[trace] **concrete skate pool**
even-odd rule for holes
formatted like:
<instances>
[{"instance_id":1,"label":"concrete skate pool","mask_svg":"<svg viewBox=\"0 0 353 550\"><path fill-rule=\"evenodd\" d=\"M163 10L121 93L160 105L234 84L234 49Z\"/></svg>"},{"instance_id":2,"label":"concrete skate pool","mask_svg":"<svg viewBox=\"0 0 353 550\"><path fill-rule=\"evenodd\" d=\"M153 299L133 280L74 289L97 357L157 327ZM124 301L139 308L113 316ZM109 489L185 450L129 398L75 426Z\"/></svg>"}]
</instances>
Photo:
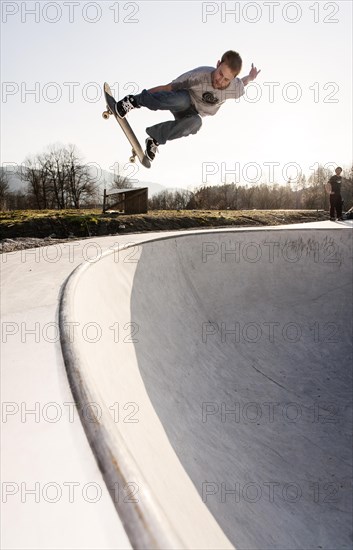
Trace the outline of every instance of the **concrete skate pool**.
<instances>
[{"instance_id":1,"label":"concrete skate pool","mask_svg":"<svg viewBox=\"0 0 353 550\"><path fill-rule=\"evenodd\" d=\"M351 508L351 455L352 293L352 233L348 228L326 229L285 229L196 232L172 238L163 238L109 252L97 261L79 268L68 281L63 292L60 313L61 338L68 374L86 432L133 546L149 548L235 548L244 549L349 548Z\"/></svg>"}]
</instances>

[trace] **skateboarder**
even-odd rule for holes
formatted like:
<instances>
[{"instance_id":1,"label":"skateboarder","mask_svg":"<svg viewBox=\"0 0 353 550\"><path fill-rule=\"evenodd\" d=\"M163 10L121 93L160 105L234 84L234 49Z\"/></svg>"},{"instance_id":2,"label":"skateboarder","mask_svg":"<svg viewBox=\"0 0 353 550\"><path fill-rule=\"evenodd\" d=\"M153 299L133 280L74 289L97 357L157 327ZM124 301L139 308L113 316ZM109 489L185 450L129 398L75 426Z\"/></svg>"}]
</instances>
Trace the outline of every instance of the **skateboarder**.
<instances>
[{"instance_id":1,"label":"skateboarder","mask_svg":"<svg viewBox=\"0 0 353 550\"><path fill-rule=\"evenodd\" d=\"M337 220L343 220L342 215L342 201L341 190L342 178L341 176L342 168L338 166L335 170L335 175L330 178L328 182L330 203L330 220L335 220L335 210L337 215Z\"/></svg>"},{"instance_id":2,"label":"skateboarder","mask_svg":"<svg viewBox=\"0 0 353 550\"><path fill-rule=\"evenodd\" d=\"M252 65L249 74L241 79L237 78L242 68L242 60L239 54L233 51L226 51L215 67L200 67L183 74L167 85L159 86L148 90L144 89L141 94L126 96L115 104L116 113L122 118L131 110L135 108L145 107L151 110L168 110L172 112L175 120L160 123L145 129L148 135L145 154L152 161L155 157L158 147L170 140L176 139L197 133L201 127L202 123L201 117L215 115L223 103L228 99L236 99L244 95L244 86L256 78L260 71Z\"/></svg>"}]
</instances>

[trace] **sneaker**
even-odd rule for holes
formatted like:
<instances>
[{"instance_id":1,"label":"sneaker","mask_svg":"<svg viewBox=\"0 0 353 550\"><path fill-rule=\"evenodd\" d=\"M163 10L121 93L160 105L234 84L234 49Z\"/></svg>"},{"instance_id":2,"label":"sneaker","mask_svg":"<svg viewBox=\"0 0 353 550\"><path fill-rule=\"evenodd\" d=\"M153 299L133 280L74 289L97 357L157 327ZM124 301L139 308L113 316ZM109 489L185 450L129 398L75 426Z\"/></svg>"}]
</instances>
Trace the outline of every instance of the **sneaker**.
<instances>
[{"instance_id":1,"label":"sneaker","mask_svg":"<svg viewBox=\"0 0 353 550\"><path fill-rule=\"evenodd\" d=\"M146 138L146 146L145 155L150 159L148 160L153 161L157 152L158 152L158 142L151 137Z\"/></svg>"},{"instance_id":2,"label":"sneaker","mask_svg":"<svg viewBox=\"0 0 353 550\"><path fill-rule=\"evenodd\" d=\"M116 103L115 108L117 114L120 118L124 118L131 110L138 107L136 103L135 97L133 95L129 95L127 96L126 96L121 100Z\"/></svg>"}]
</instances>

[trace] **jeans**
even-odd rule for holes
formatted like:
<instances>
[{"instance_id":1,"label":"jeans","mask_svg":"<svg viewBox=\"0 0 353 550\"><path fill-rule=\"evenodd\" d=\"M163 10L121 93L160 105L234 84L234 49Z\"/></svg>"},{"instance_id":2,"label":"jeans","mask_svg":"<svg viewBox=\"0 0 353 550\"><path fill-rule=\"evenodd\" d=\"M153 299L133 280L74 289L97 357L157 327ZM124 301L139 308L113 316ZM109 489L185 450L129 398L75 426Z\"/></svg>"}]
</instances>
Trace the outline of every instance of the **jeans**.
<instances>
[{"instance_id":1,"label":"jeans","mask_svg":"<svg viewBox=\"0 0 353 550\"><path fill-rule=\"evenodd\" d=\"M340 194L338 193L331 193L329 197L330 199L330 218L334 218L335 216L335 211L336 211L338 219L342 217L342 198Z\"/></svg>"},{"instance_id":2,"label":"jeans","mask_svg":"<svg viewBox=\"0 0 353 550\"><path fill-rule=\"evenodd\" d=\"M161 145L167 141L187 136L191 134L196 134L201 127L202 121L200 116L192 104L189 92L186 90L182 90L174 92L159 92L151 93L144 89L142 93L135 96L136 103L140 107L145 107L151 110L167 110L171 111L175 119L174 121L163 122L147 128L146 129L147 134L154 139Z\"/></svg>"}]
</instances>

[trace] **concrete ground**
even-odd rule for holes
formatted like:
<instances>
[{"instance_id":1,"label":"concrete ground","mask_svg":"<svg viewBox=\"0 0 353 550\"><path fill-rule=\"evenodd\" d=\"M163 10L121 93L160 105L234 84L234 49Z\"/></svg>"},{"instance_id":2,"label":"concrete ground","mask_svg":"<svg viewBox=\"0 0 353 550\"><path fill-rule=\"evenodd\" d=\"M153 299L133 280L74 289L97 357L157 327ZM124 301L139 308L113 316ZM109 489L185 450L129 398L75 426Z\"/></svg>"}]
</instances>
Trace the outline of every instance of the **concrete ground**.
<instances>
[{"instance_id":1,"label":"concrete ground","mask_svg":"<svg viewBox=\"0 0 353 550\"><path fill-rule=\"evenodd\" d=\"M327 222L274 228L163 233L100 238L7 254L2 257L2 548L8 548L156 548L229 548L248 549L351 548L351 496L352 252L352 224Z\"/></svg>"}]
</instances>

